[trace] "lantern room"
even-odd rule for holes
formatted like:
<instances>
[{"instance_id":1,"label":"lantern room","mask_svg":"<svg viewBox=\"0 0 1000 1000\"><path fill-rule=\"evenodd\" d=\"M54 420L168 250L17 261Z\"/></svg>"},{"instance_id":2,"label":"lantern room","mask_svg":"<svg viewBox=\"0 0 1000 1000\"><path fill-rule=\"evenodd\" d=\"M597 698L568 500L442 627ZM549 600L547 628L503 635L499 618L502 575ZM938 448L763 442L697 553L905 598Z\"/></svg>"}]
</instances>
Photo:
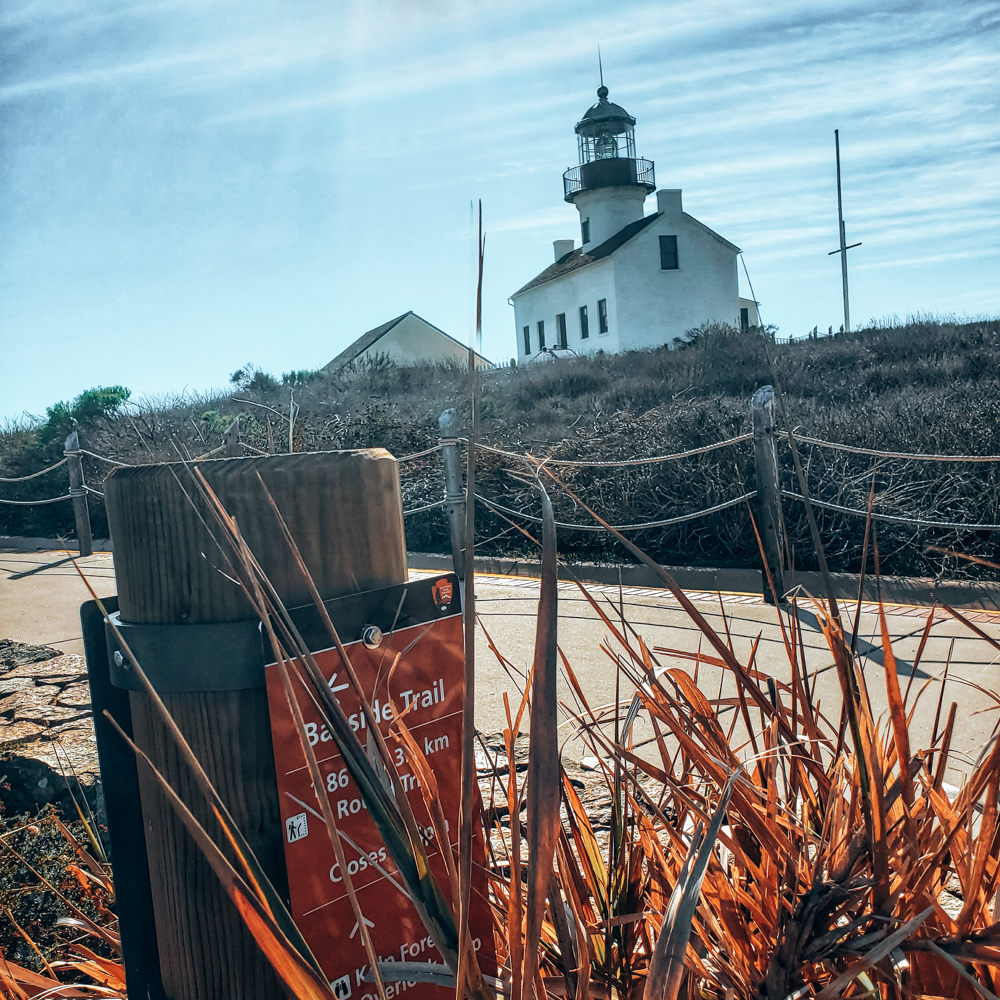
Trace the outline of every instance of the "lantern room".
<instances>
[{"instance_id":1,"label":"lantern room","mask_svg":"<svg viewBox=\"0 0 1000 1000\"><path fill-rule=\"evenodd\" d=\"M598 102L588 109L574 128L578 138L579 158L578 165L564 172L564 198L572 203L580 192L599 188L640 185L648 193L656 189L652 161L636 158L634 134L635 119L621 106L608 101L608 88L602 84L597 91Z\"/></svg>"}]
</instances>

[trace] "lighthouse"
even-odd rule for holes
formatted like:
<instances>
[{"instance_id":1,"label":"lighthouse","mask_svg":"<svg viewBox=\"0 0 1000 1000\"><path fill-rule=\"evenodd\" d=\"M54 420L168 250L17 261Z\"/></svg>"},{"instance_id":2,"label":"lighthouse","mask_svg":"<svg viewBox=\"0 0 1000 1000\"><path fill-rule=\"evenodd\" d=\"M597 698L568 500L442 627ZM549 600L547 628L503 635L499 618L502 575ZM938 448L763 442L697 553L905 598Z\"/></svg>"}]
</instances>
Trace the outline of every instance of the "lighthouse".
<instances>
[{"instance_id":1,"label":"lighthouse","mask_svg":"<svg viewBox=\"0 0 1000 1000\"><path fill-rule=\"evenodd\" d=\"M632 222L642 219L645 199L655 190L654 165L652 161L636 157L634 131L635 119L620 106L608 100L608 88L602 84L597 92L598 102L588 109L575 127L579 149L578 163L563 174L565 200L575 205L580 215L581 240L584 251L603 242Z\"/></svg>"},{"instance_id":2,"label":"lighthouse","mask_svg":"<svg viewBox=\"0 0 1000 1000\"><path fill-rule=\"evenodd\" d=\"M683 210L681 188L656 189L653 161L636 156L635 119L623 107L609 100L609 89L602 82L595 102L575 125L579 161L563 173L563 198L578 210L580 238L553 241L554 262L512 294L518 361L550 360L554 356L646 349L686 342L692 331L707 322L757 326L756 303L739 297L737 266L738 247ZM655 207L649 210L646 203L655 191Z\"/></svg>"}]
</instances>

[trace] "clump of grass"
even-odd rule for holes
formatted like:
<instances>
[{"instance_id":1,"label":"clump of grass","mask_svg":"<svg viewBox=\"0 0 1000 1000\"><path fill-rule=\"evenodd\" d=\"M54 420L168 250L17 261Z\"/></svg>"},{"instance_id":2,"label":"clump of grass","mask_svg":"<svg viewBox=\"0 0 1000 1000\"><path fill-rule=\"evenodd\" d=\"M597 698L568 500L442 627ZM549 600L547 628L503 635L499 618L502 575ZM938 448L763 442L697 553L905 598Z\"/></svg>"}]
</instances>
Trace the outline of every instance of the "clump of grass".
<instances>
[{"instance_id":1,"label":"clump of grass","mask_svg":"<svg viewBox=\"0 0 1000 1000\"><path fill-rule=\"evenodd\" d=\"M37 816L26 815L6 817L0 845L0 995L14 997L104 996L124 998L125 986L113 884L106 865L96 860L88 848L93 835L84 822L63 824L50 806Z\"/></svg>"}]
</instances>

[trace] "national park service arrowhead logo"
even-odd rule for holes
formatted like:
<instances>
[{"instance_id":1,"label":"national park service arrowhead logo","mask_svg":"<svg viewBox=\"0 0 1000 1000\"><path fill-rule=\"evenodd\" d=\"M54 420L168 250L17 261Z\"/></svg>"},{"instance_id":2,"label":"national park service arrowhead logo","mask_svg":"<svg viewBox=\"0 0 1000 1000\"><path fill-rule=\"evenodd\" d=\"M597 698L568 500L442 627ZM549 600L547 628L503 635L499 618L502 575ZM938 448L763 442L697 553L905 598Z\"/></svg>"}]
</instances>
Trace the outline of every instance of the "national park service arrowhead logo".
<instances>
[{"instance_id":1,"label":"national park service arrowhead logo","mask_svg":"<svg viewBox=\"0 0 1000 1000\"><path fill-rule=\"evenodd\" d=\"M447 611L453 602L454 593L452 580L448 578L443 578L436 580L432 587L432 595L434 603L440 613Z\"/></svg>"}]
</instances>

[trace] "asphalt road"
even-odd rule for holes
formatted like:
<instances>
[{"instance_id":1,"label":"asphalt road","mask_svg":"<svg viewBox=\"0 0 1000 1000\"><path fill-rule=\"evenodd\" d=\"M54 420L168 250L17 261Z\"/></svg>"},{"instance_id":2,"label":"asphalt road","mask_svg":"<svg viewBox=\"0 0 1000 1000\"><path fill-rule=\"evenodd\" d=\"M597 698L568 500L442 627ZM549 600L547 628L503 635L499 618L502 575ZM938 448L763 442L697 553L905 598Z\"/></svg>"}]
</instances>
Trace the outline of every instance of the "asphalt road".
<instances>
[{"instance_id":1,"label":"asphalt road","mask_svg":"<svg viewBox=\"0 0 1000 1000\"><path fill-rule=\"evenodd\" d=\"M920 693L910 731L913 749L927 747L941 700L939 729L953 701L958 705L950 780L957 785L995 728L1000 696L994 696L999 650L939 608L911 690L909 708ZM476 727L484 733L498 733L506 724L504 693L516 713L521 685L532 660L539 583L533 580L478 577L477 608L482 628L477 635ZM14 553L0 553L0 637L53 646L69 653L83 652L77 609L90 596L71 563L15 578L17 574L56 562L64 552ZM628 655L575 583L559 583L559 644L578 678L591 709L612 719L616 695L625 706L633 691L617 668L616 657ZM660 665L695 671L694 654L713 652L704 636L667 590L590 585L586 589L614 622L622 612L633 631L642 637ZM688 594L712 627L729 642L745 664L757 639L756 668L784 682L791 676L776 609L764 604L758 595L693 593ZM815 697L836 721L839 717L839 686L814 608L803 598L799 611L809 675L815 678ZM891 604L885 608L901 686L905 691L929 609ZM876 607L863 605L859 635L866 679L875 713L886 712L885 675ZM559 684L567 758L578 760L591 752L573 737L578 706L563 671ZM98 553L80 562L99 597L116 592L111 553ZM718 669L702 663L697 666L699 687L711 698L733 695L732 681ZM962 612L993 640L1000 642L1000 612ZM641 714L634 732L637 744L650 737L652 730ZM508 663L503 664L490 647L487 635Z\"/></svg>"}]
</instances>

